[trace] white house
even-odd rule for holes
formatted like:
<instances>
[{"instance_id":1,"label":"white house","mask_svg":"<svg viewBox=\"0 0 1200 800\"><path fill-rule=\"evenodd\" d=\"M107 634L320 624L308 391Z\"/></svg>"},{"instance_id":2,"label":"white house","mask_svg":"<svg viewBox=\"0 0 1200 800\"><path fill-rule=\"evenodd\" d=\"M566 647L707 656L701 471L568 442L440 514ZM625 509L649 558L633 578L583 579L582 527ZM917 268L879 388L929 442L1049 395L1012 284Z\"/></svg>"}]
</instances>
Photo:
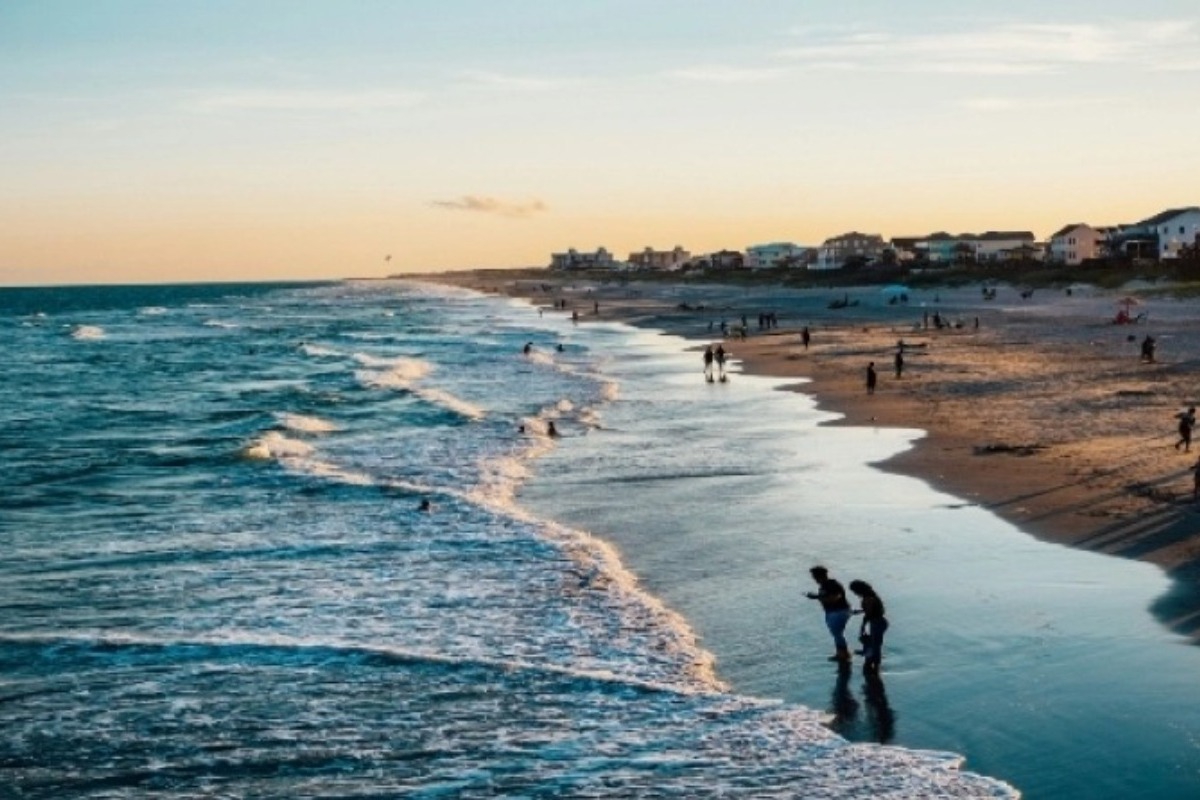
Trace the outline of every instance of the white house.
<instances>
[{"instance_id":1,"label":"white house","mask_svg":"<svg viewBox=\"0 0 1200 800\"><path fill-rule=\"evenodd\" d=\"M587 253L581 253L572 248L564 253L552 253L551 269L578 269L601 268L613 269L617 264L611 253L601 246L595 252Z\"/></svg>"},{"instance_id":2,"label":"white house","mask_svg":"<svg viewBox=\"0 0 1200 800\"><path fill-rule=\"evenodd\" d=\"M750 269L758 269L775 267L788 263L797 263L803 260L805 254L810 248L787 242L774 243L750 246L746 248L745 266Z\"/></svg>"},{"instance_id":3,"label":"white house","mask_svg":"<svg viewBox=\"0 0 1200 800\"><path fill-rule=\"evenodd\" d=\"M1158 257L1162 260L1177 258L1185 245L1196 245L1200 240L1200 207L1189 207L1165 211L1139 223L1135 226L1158 235Z\"/></svg>"},{"instance_id":4,"label":"white house","mask_svg":"<svg viewBox=\"0 0 1200 800\"><path fill-rule=\"evenodd\" d=\"M1101 257L1108 237L1104 230L1095 228L1083 223L1068 224L1052 235L1050 242L1050 260L1070 266L1076 266L1084 261Z\"/></svg>"},{"instance_id":5,"label":"white house","mask_svg":"<svg viewBox=\"0 0 1200 800\"><path fill-rule=\"evenodd\" d=\"M975 259L979 262L990 262L1011 260L1015 255L1032 253L1036 250L1035 245L1036 238L1032 232L1024 231L989 231L970 238L975 250Z\"/></svg>"},{"instance_id":6,"label":"white house","mask_svg":"<svg viewBox=\"0 0 1200 800\"><path fill-rule=\"evenodd\" d=\"M821 247L816 262L810 265L809 269L819 270L836 269L843 267L851 259L862 259L868 262L880 258L886 245L881 236L874 234L865 234L857 232L851 232L826 240Z\"/></svg>"}]
</instances>

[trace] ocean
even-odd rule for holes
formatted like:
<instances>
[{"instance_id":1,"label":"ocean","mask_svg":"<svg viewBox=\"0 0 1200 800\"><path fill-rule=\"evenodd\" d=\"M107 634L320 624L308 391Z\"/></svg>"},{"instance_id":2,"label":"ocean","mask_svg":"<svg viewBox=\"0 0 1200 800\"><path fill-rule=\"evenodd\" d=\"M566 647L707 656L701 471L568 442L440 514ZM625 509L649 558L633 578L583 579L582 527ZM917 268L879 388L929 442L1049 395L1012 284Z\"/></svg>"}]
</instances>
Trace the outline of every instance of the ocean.
<instances>
[{"instance_id":1,"label":"ocean","mask_svg":"<svg viewBox=\"0 0 1200 800\"><path fill-rule=\"evenodd\" d=\"M810 400L748 375L708 387L687 341L614 324L583 324L500 297L397 280L328 283L0 289L0 343L6 362L0 393L0 446L0 797L994 797L1179 796L1200 784L1194 648L1157 628L1145 609L1168 585L1153 567L1045 545L918 482L867 466L910 445L921 432L826 428ZM880 681L826 664L828 637L808 600L806 567L819 560L883 586L894 620Z\"/></svg>"}]
</instances>

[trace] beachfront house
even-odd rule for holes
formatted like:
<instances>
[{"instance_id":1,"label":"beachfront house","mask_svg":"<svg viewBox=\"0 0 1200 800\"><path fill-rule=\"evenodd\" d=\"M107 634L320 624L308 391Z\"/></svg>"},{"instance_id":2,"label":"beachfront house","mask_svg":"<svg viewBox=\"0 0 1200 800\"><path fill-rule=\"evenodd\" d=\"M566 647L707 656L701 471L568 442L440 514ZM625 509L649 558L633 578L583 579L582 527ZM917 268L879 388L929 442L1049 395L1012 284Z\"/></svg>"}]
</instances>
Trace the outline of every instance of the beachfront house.
<instances>
[{"instance_id":1,"label":"beachfront house","mask_svg":"<svg viewBox=\"0 0 1200 800\"><path fill-rule=\"evenodd\" d=\"M975 260L980 263L997 263L1001 262L1039 259L1044 250L1036 245L1036 238L1032 232L1024 231L989 231L972 238Z\"/></svg>"},{"instance_id":2,"label":"beachfront house","mask_svg":"<svg viewBox=\"0 0 1200 800\"><path fill-rule=\"evenodd\" d=\"M550 268L554 270L605 269L612 269L616 267L617 263L610 252L603 247L599 247L595 252L580 252L572 248L565 252L552 254Z\"/></svg>"},{"instance_id":3,"label":"beachfront house","mask_svg":"<svg viewBox=\"0 0 1200 800\"><path fill-rule=\"evenodd\" d=\"M629 264L638 269L674 271L682 268L691 258L691 253L679 246L675 246L672 250L659 251L647 246L641 251L631 253L628 259Z\"/></svg>"},{"instance_id":4,"label":"beachfront house","mask_svg":"<svg viewBox=\"0 0 1200 800\"><path fill-rule=\"evenodd\" d=\"M928 251L925 246L923 237L893 237L889 243L890 249L894 252L897 262L905 264L920 264L929 261Z\"/></svg>"},{"instance_id":5,"label":"beachfront house","mask_svg":"<svg viewBox=\"0 0 1200 800\"><path fill-rule=\"evenodd\" d=\"M1133 225L1131 229L1146 236L1151 236L1157 239L1157 257L1161 260L1169 260L1178 258L1183 246L1196 246L1200 241L1200 207L1188 207L1168 210Z\"/></svg>"},{"instance_id":6,"label":"beachfront house","mask_svg":"<svg viewBox=\"0 0 1200 800\"><path fill-rule=\"evenodd\" d=\"M934 233L915 242L914 247L918 252L923 252L927 261L933 264L947 265L961 261L965 252L964 245L970 248L970 257L974 259L974 248L969 244L970 236L960 237L943 231Z\"/></svg>"},{"instance_id":7,"label":"beachfront house","mask_svg":"<svg viewBox=\"0 0 1200 800\"><path fill-rule=\"evenodd\" d=\"M1065 226L1051 236L1049 247L1049 260L1069 266L1076 266L1086 261L1100 258L1104 253L1107 236L1103 229L1094 228L1084 223L1074 223Z\"/></svg>"},{"instance_id":8,"label":"beachfront house","mask_svg":"<svg viewBox=\"0 0 1200 800\"><path fill-rule=\"evenodd\" d=\"M810 248L786 242L747 246L745 253L745 266L750 269L758 269L793 266L803 264Z\"/></svg>"},{"instance_id":9,"label":"beachfront house","mask_svg":"<svg viewBox=\"0 0 1200 800\"><path fill-rule=\"evenodd\" d=\"M876 234L866 234L853 231L826 240L820 247L816 261L809 265L809 269L819 270L839 269L850 264L866 264L880 259L886 246L882 237Z\"/></svg>"}]
</instances>

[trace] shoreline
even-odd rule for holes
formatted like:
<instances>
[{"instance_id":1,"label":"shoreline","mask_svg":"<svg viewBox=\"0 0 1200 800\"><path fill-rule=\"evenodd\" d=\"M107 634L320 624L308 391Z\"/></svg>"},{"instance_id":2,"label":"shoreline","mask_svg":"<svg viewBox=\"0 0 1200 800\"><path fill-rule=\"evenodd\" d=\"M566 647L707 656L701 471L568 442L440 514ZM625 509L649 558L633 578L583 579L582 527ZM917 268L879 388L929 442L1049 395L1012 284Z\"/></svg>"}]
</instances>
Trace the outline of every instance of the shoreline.
<instances>
[{"instance_id":1,"label":"shoreline","mask_svg":"<svg viewBox=\"0 0 1200 800\"><path fill-rule=\"evenodd\" d=\"M491 270L414 276L419 279L523 299L554 313L578 313L580 325L597 319L662 330L695 342L697 350L720 341L745 373L796 380L783 388L813 396L822 410L843 415L829 425L921 429L925 434L910 450L873 466L912 477L988 510L1040 540L1151 563L1163 568L1174 587L1149 610L1170 630L1200 642L1200 507L1192 502L1192 469L1200 450L1185 455L1173 449L1175 413L1190 401L1200 365L1186 357L1200 348L1200 327L1191 322L1200 303L1154 300L1150 323L1118 326L1111 323L1116 293L1087 288L1072 294L1045 292L1021 299L1016 288L1001 288L999 301L984 301L978 286L915 292L908 305L884 303L876 286L850 290L759 288L756 292L717 283L603 283L587 277L533 270ZM1149 333L1161 342L1157 363L1140 363L1137 340ZM717 321L737 325L747 316L748 337L721 336ZM865 366L873 360L880 377L875 395L865 393ZM906 342L903 377L895 378L892 360L899 340ZM939 330L922 326L925 313L949 317L953 325ZM778 327L758 329L756 315L770 310L778 313ZM828 309L827 301L842 295L860 302L850 308ZM800 343L800 329L807 324L813 336L809 348Z\"/></svg>"}]
</instances>

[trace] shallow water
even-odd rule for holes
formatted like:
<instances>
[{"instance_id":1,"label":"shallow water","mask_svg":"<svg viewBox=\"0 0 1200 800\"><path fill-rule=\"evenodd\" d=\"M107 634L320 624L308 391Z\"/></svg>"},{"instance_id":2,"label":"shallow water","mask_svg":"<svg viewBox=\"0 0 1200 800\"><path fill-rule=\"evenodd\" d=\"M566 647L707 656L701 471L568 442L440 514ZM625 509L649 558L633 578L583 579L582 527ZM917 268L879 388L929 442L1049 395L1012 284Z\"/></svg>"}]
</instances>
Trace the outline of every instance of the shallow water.
<instances>
[{"instance_id":1,"label":"shallow water","mask_svg":"<svg viewBox=\"0 0 1200 800\"><path fill-rule=\"evenodd\" d=\"M20 797L395 796L1009 796L1004 783L958 771L957 755L852 744L820 725L821 711L720 685L687 622L637 585L591 525L565 526L513 502L532 470L599 470L606 415L631 406L650 418L672 419L672 399L646 394L636 373L614 381L610 369L674 356L626 329L581 329L495 299L407 284L377 282L305 286L90 287L0 291L0 347L10 359L0 394L4 464L0 488L0 788ZM604 467L614 485L640 483L643 464ZM729 620L739 609L714 604L700 617ZM544 435L551 420L564 432L560 441Z\"/></svg>"},{"instance_id":2,"label":"shallow water","mask_svg":"<svg viewBox=\"0 0 1200 800\"><path fill-rule=\"evenodd\" d=\"M803 395L775 391L781 381L735 374L729 384L706 385L700 378L700 356L678 338L648 334L607 369L623 383L622 401L606 413L604 429L547 457L521 498L535 509L612 540L648 590L685 616L718 658L717 671L738 692L796 702L835 714L834 729L851 738L965 752L969 768L1009 780L1031 798L1200 797L1200 649L1163 630L1147 610L1170 586L1155 567L1040 542L990 514L909 478L867 467L908 446L921 432L820 426L827 415ZM812 587L806 569L822 562L842 581L869 579L886 601L891 621L881 684L840 673L824 659L832 648L815 603L802 597Z\"/></svg>"}]
</instances>

